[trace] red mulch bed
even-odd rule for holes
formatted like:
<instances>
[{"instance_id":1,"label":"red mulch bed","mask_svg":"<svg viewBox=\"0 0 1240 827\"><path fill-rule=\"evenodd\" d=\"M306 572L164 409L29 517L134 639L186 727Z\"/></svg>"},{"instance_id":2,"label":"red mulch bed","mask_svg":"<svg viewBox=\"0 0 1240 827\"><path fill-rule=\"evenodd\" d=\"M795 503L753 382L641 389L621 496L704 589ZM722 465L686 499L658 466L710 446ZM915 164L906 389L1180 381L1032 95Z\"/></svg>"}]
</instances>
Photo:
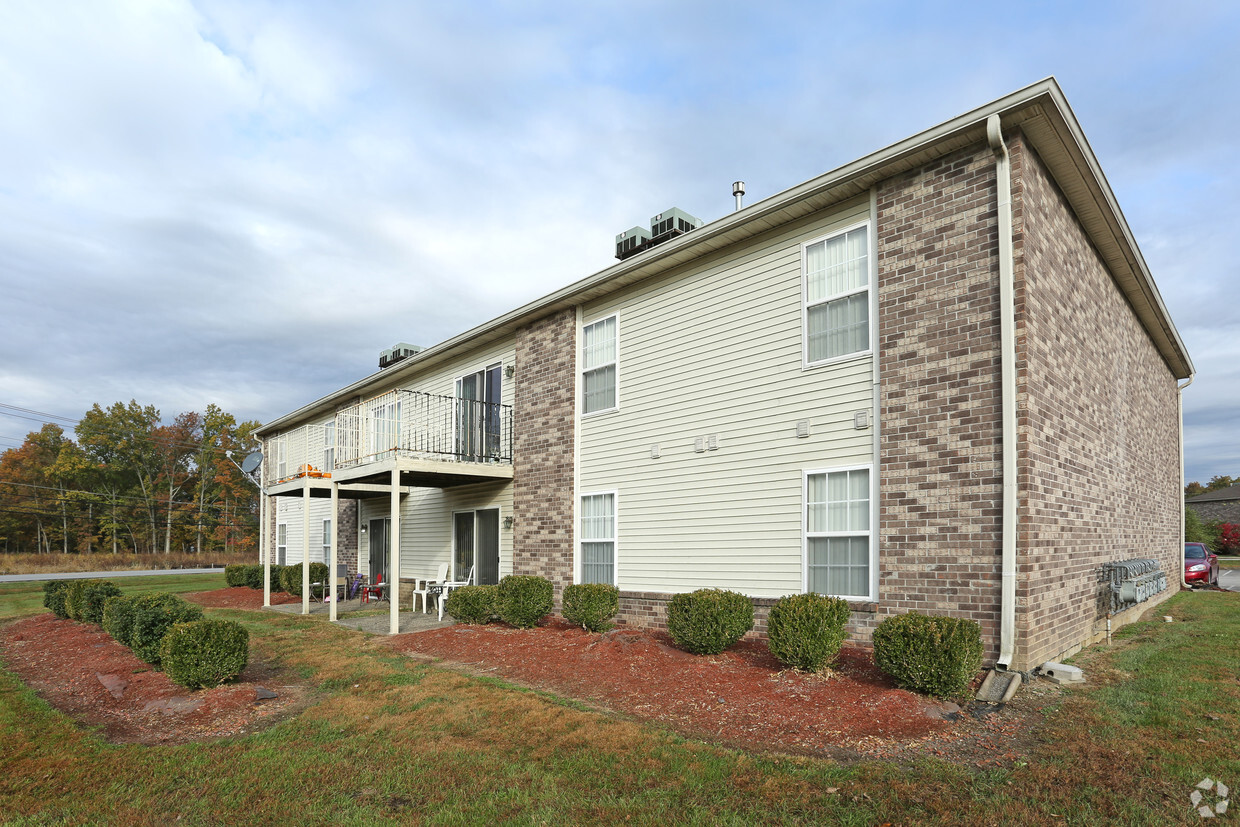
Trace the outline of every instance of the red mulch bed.
<instances>
[{"instance_id":1,"label":"red mulch bed","mask_svg":"<svg viewBox=\"0 0 1240 827\"><path fill-rule=\"evenodd\" d=\"M45 613L13 622L0 630L0 648L8 667L52 706L91 726L100 727L105 738L115 743L176 744L243 733L269 724L302 707L307 696L306 687L290 684L254 658L234 683L208 690L190 691L172 682L165 674L140 661L128 648L118 643L98 626L64 619ZM275 698L260 699L260 689L277 693Z\"/></svg>"},{"instance_id":2,"label":"red mulch bed","mask_svg":"<svg viewBox=\"0 0 1240 827\"><path fill-rule=\"evenodd\" d=\"M205 607L256 610L263 608L263 591L242 586L225 588L183 595L187 599ZM302 598L282 592L273 591L270 595L270 605L280 605L301 602Z\"/></svg>"},{"instance_id":3,"label":"red mulch bed","mask_svg":"<svg viewBox=\"0 0 1240 827\"><path fill-rule=\"evenodd\" d=\"M845 647L833 669L822 675L783 670L761 641L743 640L718 656L696 656L675 648L665 632L618 628L604 635L593 635L560 619L547 618L539 629L520 630L498 625L451 627L390 638L392 646L409 655L437 658L479 672L586 701L634 717L658 721L679 732L752 749L854 757L902 758L930 754L977 765L1006 764L1023 754L1029 745L1013 743L1013 736L1031 726L1037 710L1019 711L1011 704L1001 713L979 718L895 687L874 665L869 650Z\"/></svg>"},{"instance_id":4,"label":"red mulch bed","mask_svg":"<svg viewBox=\"0 0 1240 827\"><path fill-rule=\"evenodd\" d=\"M403 653L581 700L631 717L658 722L678 732L753 750L856 758L909 759L928 755L976 766L1008 765L1028 754L1046 708L1057 702L1058 692L1039 683L1021 690L1016 700L994 714L974 715L896 688L877 670L867 649L845 648L833 669L818 676L783 670L760 641L742 641L719 656L696 656L677 649L664 632L620 628L603 635L591 634L558 618L546 618L538 629L519 630L498 624L479 626L462 625L380 639ZM309 689L286 680L254 661L234 684L202 692L188 692L140 661L98 627L41 614L0 627L0 646L9 668L55 707L101 730L110 741L155 744L179 743L251 731L300 710L309 700ZM203 606L259 610L263 591L239 587L185 595ZM277 692L277 699L258 701L259 684ZM272 604L296 602L301 598L272 592Z\"/></svg>"}]
</instances>

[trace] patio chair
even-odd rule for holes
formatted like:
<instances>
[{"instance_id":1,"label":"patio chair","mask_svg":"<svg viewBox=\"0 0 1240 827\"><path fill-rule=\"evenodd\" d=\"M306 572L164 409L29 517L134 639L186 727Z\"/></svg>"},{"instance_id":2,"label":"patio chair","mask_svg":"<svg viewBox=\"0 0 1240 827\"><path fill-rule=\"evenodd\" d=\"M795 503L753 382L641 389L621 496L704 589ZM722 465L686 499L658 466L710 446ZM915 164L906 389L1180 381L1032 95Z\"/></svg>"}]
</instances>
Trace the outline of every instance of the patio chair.
<instances>
[{"instance_id":1,"label":"patio chair","mask_svg":"<svg viewBox=\"0 0 1240 827\"><path fill-rule=\"evenodd\" d=\"M411 609L416 611L419 594L422 598L424 615L428 610L428 598L433 594L440 594L443 586L448 580L449 563L444 563L439 566L436 578L421 578L415 579Z\"/></svg>"},{"instance_id":2,"label":"patio chair","mask_svg":"<svg viewBox=\"0 0 1240 827\"><path fill-rule=\"evenodd\" d=\"M450 581L442 584L442 590L438 601L439 621L442 623L445 603L448 595L453 589L473 584L475 568L471 566L464 580L458 581Z\"/></svg>"}]
</instances>

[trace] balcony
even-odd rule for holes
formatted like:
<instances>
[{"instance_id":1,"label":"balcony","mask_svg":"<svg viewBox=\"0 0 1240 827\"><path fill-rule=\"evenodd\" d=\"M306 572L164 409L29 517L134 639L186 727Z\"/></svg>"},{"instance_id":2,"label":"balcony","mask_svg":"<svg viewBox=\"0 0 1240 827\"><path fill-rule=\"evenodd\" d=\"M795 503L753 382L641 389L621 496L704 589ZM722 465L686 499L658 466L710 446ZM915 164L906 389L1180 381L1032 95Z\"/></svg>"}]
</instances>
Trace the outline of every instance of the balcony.
<instances>
[{"instance_id":1,"label":"balcony","mask_svg":"<svg viewBox=\"0 0 1240 827\"><path fill-rule=\"evenodd\" d=\"M397 389L339 410L333 423L306 426L281 433L268 441L264 478L272 495L291 495L311 487L313 496L325 496L333 480L341 484L341 495L349 495L344 485L356 496L373 495L390 482L392 470L399 472L401 485L439 488L512 477L512 406Z\"/></svg>"}]
</instances>

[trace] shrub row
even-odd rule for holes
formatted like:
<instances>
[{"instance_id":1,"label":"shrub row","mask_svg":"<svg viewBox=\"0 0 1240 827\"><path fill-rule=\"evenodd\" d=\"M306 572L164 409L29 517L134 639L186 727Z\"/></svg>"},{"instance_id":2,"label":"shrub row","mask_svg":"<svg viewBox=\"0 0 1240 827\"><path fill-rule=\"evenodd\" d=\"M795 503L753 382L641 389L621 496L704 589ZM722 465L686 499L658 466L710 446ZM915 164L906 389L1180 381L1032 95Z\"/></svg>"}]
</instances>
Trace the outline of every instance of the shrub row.
<instances>
[{"instance_id":1,"label":"shrub row","mask_svg":"<svg viewBox=\"0 0 1240 827\"><path fill-rule=\"evenodd\" d=\"M901 687L937 697L953 697L963 694L981 667L983 651L979 624L966 619L922 615L912 612L883 620L873 634L875 664ZM782 597L771 607L767 624L769 650L786 667L815 672L834 662L843 646L850 609L844 599L809 593ZM754 625L753 603L746 595L719 589L705 589L673 596L668 605L668 632L679 647L698 654L718 654L742 638ZM553 585L543 577L509 575L496 586L466 586L451 592L444 610L459 622L483 624L497 617L518 628L530 628L552 609ZM596 633L608 630L618 610L618 589L604 584L576 584L564 589L562 611L564 618Z\"/></svg>"},{"instance_id":2,"label":"shrub row","mask_svg":"<svg viewBox=\"0 0 1240 827\"><path fill-rule=\"evenodd\" d=\"M248 659L248 632L233 621L204 620L201 608L171 594L159 593L125 596L114 583L102 580L59 580L44 582L44 605L59 617L98 624L116 640L131 649L142 660L165 671L175 682L192 689L217 685L233 678L243 670Z\"/></svg>"}]
</instances>

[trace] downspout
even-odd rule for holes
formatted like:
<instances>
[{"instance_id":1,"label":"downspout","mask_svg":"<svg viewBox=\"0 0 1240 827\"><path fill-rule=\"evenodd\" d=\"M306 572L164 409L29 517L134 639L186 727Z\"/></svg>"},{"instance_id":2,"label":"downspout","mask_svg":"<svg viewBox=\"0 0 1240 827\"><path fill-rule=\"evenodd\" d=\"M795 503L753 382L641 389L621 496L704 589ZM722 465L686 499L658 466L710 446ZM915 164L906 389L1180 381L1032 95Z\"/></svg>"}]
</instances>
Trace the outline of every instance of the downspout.
<instances>
[{"instance_id":1,"label":"downspout","mask_svg":"<svg viewBox=\"0 0 1240 827\"><path fill-rule=\"evenodd\" d=\"M1002 137L1000 116L996 113L987 118L987 133L989 144L996 157L996 173L998 193L999 267L1001 346L1002 430L1002 476L1003 482L1001 584L1000 650L997 667L1008 670L1014 658L1016 632L1015 628L1017 527L1016 374L1013 243L1010 156Z\"/></svg>"},{"instance_id":2,"label":"downspout","mask_svg":"<svg viewBox=\"0 0 1240 827\"><path fill-rule=\"evenodd\" d=\"M1181 563L1180 567L1181 579L1180 588L1185 589L1191 588L1184 578L1185 566L1185 550L1184 543L1186 539L1184 535L1186 505L1185 500L1185 489L1186 485L1184 455L1183 392L1195 380L1195 372L1181 385L1177 385L1179 409L1179 424L1180 472L1180 530L1181 536L1180 549Z\"/></svg>"}]
</instances>

